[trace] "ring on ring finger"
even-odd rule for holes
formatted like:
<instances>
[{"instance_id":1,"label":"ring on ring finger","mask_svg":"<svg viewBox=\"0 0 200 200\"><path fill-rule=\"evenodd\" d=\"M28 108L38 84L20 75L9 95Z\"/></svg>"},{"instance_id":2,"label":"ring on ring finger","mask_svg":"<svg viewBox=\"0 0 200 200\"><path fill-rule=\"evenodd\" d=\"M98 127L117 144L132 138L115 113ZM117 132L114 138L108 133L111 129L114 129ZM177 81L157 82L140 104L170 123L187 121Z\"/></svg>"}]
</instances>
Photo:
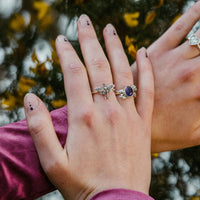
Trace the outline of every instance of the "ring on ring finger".
<instances>
[{"instance_id":1,"label":"ring on ring finger","mask_svg":"<svg viewBox=\"0 0 200 200\"><path fill-rule=\"evenodd\" d=\"M124 89L116 90L115 89L115 93L117 96L118 94L120 98L125 99L129 97L134 97L135 99L136 95L137 87L134 85L130 86L126 86Z\"/></svg>"},{"instance_id":2,"label":"ring on ring finger","mask_svg":"<svg viewBox=\"0 0 200 200\"><path fill-rule=\"evenodd\" d=\"M192 46L197 46L199 49L200 51L200 40L195 34L191 34L187 39L189 40L189 45Z\"/></svg>"}]
</instances>

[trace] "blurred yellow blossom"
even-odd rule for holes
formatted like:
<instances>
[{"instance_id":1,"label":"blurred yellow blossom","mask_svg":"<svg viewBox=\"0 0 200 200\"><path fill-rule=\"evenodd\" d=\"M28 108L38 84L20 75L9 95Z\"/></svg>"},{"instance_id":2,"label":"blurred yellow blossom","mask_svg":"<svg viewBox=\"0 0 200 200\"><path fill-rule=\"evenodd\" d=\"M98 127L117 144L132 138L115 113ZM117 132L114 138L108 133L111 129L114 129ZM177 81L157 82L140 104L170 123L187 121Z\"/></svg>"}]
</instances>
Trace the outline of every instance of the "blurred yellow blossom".
<instances>
[{"instance_id":1,"label":"blurred yellow blossom","mask_svg":"<svg viewBox=\"0 0 200 200\"><path fill-rule=\"evenodd\" d=\"M145 25L147 25L151 24L154 20L156 16L156 12L155 11L152 11L148 12L148 13L145 19Z\"/></svg>"},{"instance_id":2,"label":"blurred yellow blossom","mask_svg":"<svg viewBox=\"0 0 200 200\"><path fill-rule=\"evenodd\" d=\"M56 100L55 100L51 102L51 103L54 108L59 108L65 106L67 104L66 100L60 99Z\"/></svg>"},{"instance_id":3,"label":"blurred yellow blossom","mask_svg":"<svg viewBox=\"0 0 200 200\"><path fill-rule=\"evenodd\" d=\"M10 23L10 28L15 31L23 31L25 27L25 22L24 17L20 14L15 14L12 19Z\"/></svg>"},{"instance_id":4,"label":"blurred yellow blossom","mask_svg":"<svg viewBox=\"0 0 200 200\"><path fill-rule=\"evenodd\" d=\"M136 59L137 47L136 48L134 44L133 44L135 41L135 39L131 37L130 39L130 37L126 35L125 39L125 43L128 48L128 54L132 56L133 59Z\"/></svg>"},{"instance_id":5,"label":"blurred yellow blossom","mask_svg":"<svg viewBox=\"0 0 200 200\"><path fill-rule=\"evenodd\" d=\"M2 108L6 109L11 110L15 108L17 103L15 102L17 102L17 98L13 95L9 93L6 98L4 98L0 101L1 103Z\"/></svg>"},{"instance_id":6,"label":"blurred yellow blossom","mask_svg":"<svg viewBox=\"0 0 200 200\"><path fill-rule=\"evenodd\" d=\"M22 76L19 81L18 84L18 92L23 94L27 93L30 89L32 87L36 86L37 82L32 79L25 77Z\"/></svg>"},{"instance_id":7,"label":"blurred yellow blossom","mask_svg":"<svg viewBox=\"0 0 200 200\"><path fill-rule=\"evenodd\" d=\"M52 49L52 60L56 65L60 65L59 58L58 58L55 46L55 42L56 41L52 40L50 42Z\"/></svg>"},{"instance_id":8,"label":"blurred yellow blossom","mask_svg":"<svg viewBox=\"0 0 200 200\"><path fill-rule=\"evenodd\" d=\"M152 153L151 156L153 158L158 158L159 157L159 153Z\"/></svg>"},{"instance_id":9,"label":"blurred yellow blossom","mask_svg":"<svg viewBox=\"0 0 200 200\"><path fill-rule=\"evenodd\" d=\"M49 70L46 68L45 63L44 61L43 63L39 63L35 66L37 67L32 68L31 66L30 70L34 73L38 75L46 76L48 74Z\"/></svg>"},{"instance_id":10,"label":"blurred yellow blossom","mask_svg":"<svg viewBox=\"0 0 200 200\"><path fill-rule=\"evenodd\" d=\"M81 4L85 1L83 0L76 0L75 3L76 4Z\"/></svg>"},{"instance_id":11,"label":"blurred yellow blossom","mask_svg":"<svg viewBox=\"0 0 200 200\"><path fill-rule=\"evenodd\" d=\"M164 3L164 0L160 0L158 6L157 4L156 8L160 8Z\"/></svg>"},{"instance_id":12,"label":"blurred yellow blossom","mask_svg":"<svg viewBox=\"0 0 200 200\"><path fill-rule=\"evenodd\" d=\"M139 12L135 12L133 13L125 13L123 17L127 26L132 27L138 26L139 22L138 19L140 15L140 13Z\"/></svg>"},{"instance_id":13,"label":"blurred yellow blossom","mask_svg":"<svg viewBox=\"0 0 200 200\"><path fill-rule=\"evenodd\" d=\"M54 92L52 87L51 86L51 85L47 86L46 89L45 94L48 96L53 94L53 92Z\"/></svg>"},{"instance_id":14,"label":"blurred yellow blossom","mask_svg":"<svg viewBox=\"0 0 200 200\"><path fill-rule=\"evenodd\" d=\"M172 20L172 24L176 22L182 15L183 14L179 14Z\"/></svg>"}]
</instances>

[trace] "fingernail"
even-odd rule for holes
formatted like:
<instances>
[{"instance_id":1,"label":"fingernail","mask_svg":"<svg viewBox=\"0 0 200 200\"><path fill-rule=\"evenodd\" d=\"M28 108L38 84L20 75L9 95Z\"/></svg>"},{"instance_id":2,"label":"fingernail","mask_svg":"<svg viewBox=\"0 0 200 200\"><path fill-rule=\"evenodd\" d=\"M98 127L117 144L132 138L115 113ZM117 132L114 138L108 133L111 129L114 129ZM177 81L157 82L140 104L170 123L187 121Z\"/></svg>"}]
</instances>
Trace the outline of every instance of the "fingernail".
<instances>
[{"instance_id":1,"label":"fingernail","mask_svg":"<svg viewBox=\"0 0 200 200\"><path fill-rule=\"evenodd\" d=\"M81 26L86 27L91 25L91 23L89 18L86 14L82 14L79 18L79 19Z\"/></svg>"},{"instance_id":2,"label":"fingernail","mask_svg":"<svg viewBox=\"0 0 200 200\"><path fill-rule=\"evenodd\" d=\"M31 112L35 110L37 110L37 109L39 106L39 101L37 97L35 97L37 96L31 93L27 93L24 98L24 104L26 112Z\"/></svg>"},{"instance_id":3,"label":"fingernail","mask_svg":"<svg viewBox=\"0 0 200 200\"><path fill-rule=\"evenodd\" d=\"M67 38L65 36L61 35L59 35L56 40L59 42L68 42Z\"/></svg>"},{"instance_id":4,"label":"fingernail","mask_svg":"<svg viewBox=\"0 0 200 200\"><path fill-rule=\"evenodd\" d=\"M110 35L117 35L117 33L115 29L112 24L107 24L106 29L107 33Z\"/></svg>"}]
</instances>

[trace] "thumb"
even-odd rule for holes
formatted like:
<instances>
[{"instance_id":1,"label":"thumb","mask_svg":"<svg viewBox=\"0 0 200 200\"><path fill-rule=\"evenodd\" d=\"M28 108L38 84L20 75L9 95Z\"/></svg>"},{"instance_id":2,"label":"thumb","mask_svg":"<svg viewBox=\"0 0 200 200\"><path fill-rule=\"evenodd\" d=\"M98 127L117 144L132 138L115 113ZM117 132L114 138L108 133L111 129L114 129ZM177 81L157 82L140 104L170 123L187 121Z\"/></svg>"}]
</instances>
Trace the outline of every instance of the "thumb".
<instances>
[{"instance_id":1,"label":"thumb","mask_svg":"<svg viewBox=\"0 0 200 200\"><path fill-rule=\"evenodd\" d=\"M48 173L52 168L57 160L60 159L64 152L62 147L58 139L53 126L50 114L43 102L35 95L30 93L29 93L25 96L24 101L25 113L28 127L35 145L36 149L38 153L41 164L44 170L47 174L48 176Z\"/></svg>"}]
</instances>

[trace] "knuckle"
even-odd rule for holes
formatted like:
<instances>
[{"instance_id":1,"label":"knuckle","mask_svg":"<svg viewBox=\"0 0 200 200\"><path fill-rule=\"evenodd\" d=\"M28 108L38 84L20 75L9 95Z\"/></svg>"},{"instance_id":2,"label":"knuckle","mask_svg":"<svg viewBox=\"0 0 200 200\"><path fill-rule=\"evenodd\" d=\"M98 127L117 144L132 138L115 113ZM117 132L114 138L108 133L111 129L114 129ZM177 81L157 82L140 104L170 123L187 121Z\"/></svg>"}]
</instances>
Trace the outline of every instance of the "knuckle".
<instances>
[{"instance_id":1,"label":"knuckle","mask_svg":"<svg viewBox=\"0 0 200 200\"><path fill-rule=\"evenodd\" d=\"M119 122L122 116L122 112L120 110L117 106L111 106L107 108L106 113L106 117L109 122L113 125Z\"/></svg>"},{"instance_id":2,"label":"knuckle","mask_svg":"<svg viewBox=\"0 0 200 200\"><path fill-rule=\"evenodd\" d=\"M94 108L91 106L86 106L80 110L78 114L78 118L82 121L88 126L91 127L93 125L94 117Z\"/></svg>"},{"instance_id":3,"label":"knuckle","mask_svg":"<svg viewBox=\"0 0 200 200\"><path fill-rule=\"evenodd\" d=\"M34 135L42 134L45 130L46 126L47 128L47 123L42 119L32 119L28 124L30 132Z\"/></svg>"},{"instance_id":4,"label":"knuckle","mask_svg":"<svg viewBox=\"0 0 200 200\"><path fill-rule=\"evenodd\" d=\"M84 67L80 64L79 64L71 63L73 64L69 64L68 68L67 68L69 72L76 74L78 73L78 74L83 72Z\"/></svg>"},{"instance_id":5,"label":"knuckle","mask_svg":"<svg viewBox=\"0 0 200 200\"><path fill-rule=\"evenodd\" d=\"M153 89L150 88L146 89L148 88L144 89L142 89L144 90L140 92L144 93L145 97L151 100L155 99L154 98L154 89L152 88Z\"/></svg>"},{"instance_id":6,"label":"knuckle","mask_svg":"<svg viewBox=\"0 0 200 200\"><path fill-rule=\"evenodd\" d=\"M184 67L186 68L182 68L182 70L179 76L179 80L182 82L185 82L190 80L196 75L197 75L199 70L198 67L194 67L192 68L186 67L188 68Z\"/></svg>"},{"instance_id":7,"label":"knuckle","mask_svg":"<svg viewBox=\"0 0 200 200\"><path fill-rule=\"evenodd\" d=\"M123 69L125 70L121 70L119 73L120 79L129 80L133 80L133 77L130 69Z\"/></svg>"},{"instance_id":8,"label":"knuckle","mask_svg":"<svg viewBox=\"0 0 200 200\"><path fill-rule=\"evenodd\" d=\"M110 68L108 68L109 65L106 59L99 58L93 59L92 59L90 64L92 64L90 65L98 70L102 71L106 71Z\"/></svg>"}]
</instances>

